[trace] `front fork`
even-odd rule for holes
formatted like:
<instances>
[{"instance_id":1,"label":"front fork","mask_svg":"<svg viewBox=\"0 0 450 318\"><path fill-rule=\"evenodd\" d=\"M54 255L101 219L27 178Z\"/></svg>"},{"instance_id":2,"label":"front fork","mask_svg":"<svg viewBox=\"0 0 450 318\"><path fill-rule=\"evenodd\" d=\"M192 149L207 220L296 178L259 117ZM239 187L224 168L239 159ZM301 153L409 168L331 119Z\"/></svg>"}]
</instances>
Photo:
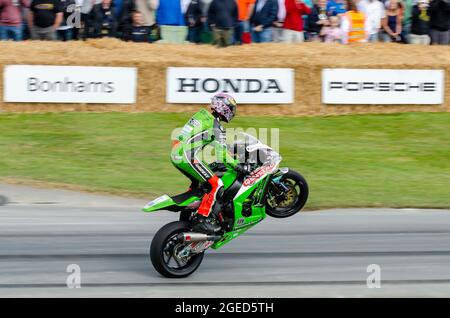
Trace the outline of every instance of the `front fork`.
<instances>
[{"instance_id":1,"label":"front fork","mask_svg":"<svg viewBox=\"0 0 450 318\"><path fill-rule=\"evenodd\" d=\"M289 190L286 186L281 180L284 174L288 173L288 168L280 168L279 170L270 177L268 181L268 185L266 187L266 194L264 197L268 196L270 202L271 202L272 205L274 200L276 203L283 201L285 198L285 193ZM276 190L275 197L274 198L272 193L268 191L270 185L272 185L272 189Z\"/></svg>"}]
</instances>

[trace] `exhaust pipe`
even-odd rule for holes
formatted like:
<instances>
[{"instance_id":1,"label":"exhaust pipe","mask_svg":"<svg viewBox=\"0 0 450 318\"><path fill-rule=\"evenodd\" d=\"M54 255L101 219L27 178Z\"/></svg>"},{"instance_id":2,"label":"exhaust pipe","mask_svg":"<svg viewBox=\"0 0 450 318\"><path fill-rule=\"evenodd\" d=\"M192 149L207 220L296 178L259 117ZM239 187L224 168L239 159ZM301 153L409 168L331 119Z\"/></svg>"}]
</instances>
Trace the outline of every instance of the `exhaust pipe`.
<instances>
[{"instance_id":1,"label":"exhaust pipe","mask_svg":"<svg viewBox=\"0 0 450 318\"><path fill-rule=\"evenodd\" d=\"M201 233L191 232L185 232L187 233L183 233L181 239L185 242L193 242L212 241L216 241L221 239L221 236L215 235L209 235Z\"/></svg>"}]
</instances>

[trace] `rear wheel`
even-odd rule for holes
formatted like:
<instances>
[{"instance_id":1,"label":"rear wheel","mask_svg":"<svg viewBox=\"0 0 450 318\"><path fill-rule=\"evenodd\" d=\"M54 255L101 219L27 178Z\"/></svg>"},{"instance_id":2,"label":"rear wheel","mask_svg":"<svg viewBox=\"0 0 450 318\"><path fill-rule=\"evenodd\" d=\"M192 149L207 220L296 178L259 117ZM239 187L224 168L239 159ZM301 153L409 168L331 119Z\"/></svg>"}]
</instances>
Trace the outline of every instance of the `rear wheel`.
<instances>
[{"instance_id":1,"label":"rear wheel","mask_svg":"<svg viewBox=\"0 0 450 318\"><path fill-rule=\"evenodd\" d=\"M152 241L150 251L150 256L152 264L157 271L164 276L170 278L182 278L190 275L199 267L203 259L204 253L189 255L185 257L179 255L179 252L189 244L179 240L179 234L190 231L190 227L188 222L181 221L177 221L165 225L157 232Z\"/></svg>"},{"instance_id":2,"label":"rear wheel","mask_svg":"<svg viewBox=\"0 0 450 318\"><path fill-rule=\"evenodd\" d=\"M283 175L277 182L274 181L269 187L266 206L266 213L271 216L277 218L284 218L292 216L301 210L307 201L309 190L308 185L304 177L295 171L289 169L289 171Z\"/></svg>"}]
</instances>

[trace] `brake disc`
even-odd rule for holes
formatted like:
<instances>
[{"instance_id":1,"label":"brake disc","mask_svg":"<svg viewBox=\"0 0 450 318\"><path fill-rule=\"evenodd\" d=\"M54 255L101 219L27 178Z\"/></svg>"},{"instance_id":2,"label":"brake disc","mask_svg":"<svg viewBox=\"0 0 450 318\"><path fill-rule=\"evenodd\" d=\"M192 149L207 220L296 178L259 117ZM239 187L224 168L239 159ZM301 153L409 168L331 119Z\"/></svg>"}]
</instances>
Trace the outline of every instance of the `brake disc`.
<instances>
[{"instance_id":1,"label":"brake disc","mask_svg":"<svg viewBox=\"0 0 450 318\"><path fill-rule=\"evenodd\" d=\"M297 191L292 183L288 181L288 182L289 183L284 185L289 189L283 194L285 195L285 199L279 203L278 202L278 207L284 208L288 207L294 203L298 195Z\"/></svg>"}]
</instances>

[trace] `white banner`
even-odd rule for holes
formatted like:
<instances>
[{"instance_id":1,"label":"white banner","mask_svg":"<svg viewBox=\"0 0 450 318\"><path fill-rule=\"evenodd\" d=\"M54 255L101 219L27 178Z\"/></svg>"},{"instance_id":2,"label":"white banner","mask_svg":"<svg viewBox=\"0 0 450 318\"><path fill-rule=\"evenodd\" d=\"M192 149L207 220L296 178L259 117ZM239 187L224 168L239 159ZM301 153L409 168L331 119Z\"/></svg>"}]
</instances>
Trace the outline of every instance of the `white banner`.
<instances>
[{"instance_id":1,"label":"white banner","mask_svg":"<svg viewBox=\"0 0 450 318\"><path fill-rule=\"evenodd\" d=\"M4 102L33 102L58 103L136 103L136 92L137 72L136 68L112 67L70 66L19 65L6 65L4 68Z\"/></svg>"},{"instance_id":2,"label":"white banner","mask_svg":"<svg viewBox=\"0 0 450 318\"><path fill-rule=\"evenodd\" d=\"M382 104L386 105L397 104L415 104L419 105L436 104L443 104L445 87L444 71L440 70L408 70L400 69L396 70L386 69L324 69L322 72L322 102L325 104Z\"/></svg>"},{"instance_id":3,"label":"white banner","mask_svg":"<svg viewBox=\"0 0 450 318\"><path fill-rule=\"evenodd\" d=\"M206 68L171 67L167 69L166 101L169 103L208 103L214 94L222 92L231 94L236 100L238 104L288 104L294 102L294 70L286 68Z\"/></svg>"}]
</instances>

